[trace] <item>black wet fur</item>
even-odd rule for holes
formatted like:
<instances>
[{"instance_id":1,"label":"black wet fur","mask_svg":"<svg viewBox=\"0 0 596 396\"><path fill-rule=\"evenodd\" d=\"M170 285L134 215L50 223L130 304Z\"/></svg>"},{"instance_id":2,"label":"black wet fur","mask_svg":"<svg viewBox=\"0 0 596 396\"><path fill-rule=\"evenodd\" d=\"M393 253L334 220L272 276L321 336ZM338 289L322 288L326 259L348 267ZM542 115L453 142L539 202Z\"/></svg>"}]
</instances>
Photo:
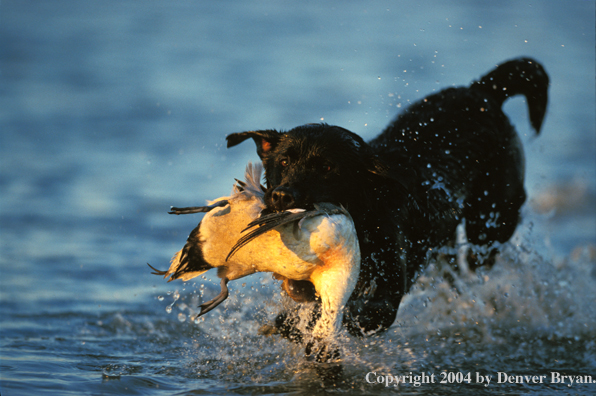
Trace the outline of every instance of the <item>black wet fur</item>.
<instances>
[{"instance_id":1,"label":"black wet fur","mask_svg":"<svg viewBox=\"0 0 596 396\"><path fill-rule=\"evenodd\" d=\"M525 200L523 151L515 130L502 110L502 104L510 96L521 94L526 97L531 125L538 134L546 112L549 80L544 68L533 59L521 58L504 63L468 87L448 88L411 105L378 136L367 143L359 136L343 128L324 124L309 124L284 132L261 130L230 134L227 138L229 148L252 137L264 165L267 184L265 202L270 213L295 208L311 208L316 202L328 202L346 207L355 222L362 256L360 277L345 310L343 323L353 335L364 335L385 330L393 323L402 297L409 289L418 271L426 264L430 251L455 241L456 227L465 217L466 233L470 243L488 246L489 255L494 255L492 244L506 242L511 237L519 221L520 209ZM290 315L281 314L276 327L293 339L297 338Z\"/></svg>"}]
</instances>

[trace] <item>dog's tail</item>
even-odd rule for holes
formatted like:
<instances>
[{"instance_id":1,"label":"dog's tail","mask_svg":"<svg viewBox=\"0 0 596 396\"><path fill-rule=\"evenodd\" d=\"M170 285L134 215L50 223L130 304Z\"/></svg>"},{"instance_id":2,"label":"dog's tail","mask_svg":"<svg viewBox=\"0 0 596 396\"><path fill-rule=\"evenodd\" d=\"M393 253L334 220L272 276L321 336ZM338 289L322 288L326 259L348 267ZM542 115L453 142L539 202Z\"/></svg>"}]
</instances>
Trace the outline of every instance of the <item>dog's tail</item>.
<instances>
[{"instance_id":1,"label":"dog's tail","mask_svg":"<svg viewBox=\"0 0 596 396\"><path fill-rule=\"evenodd\" d=\"M549 78L543 66L533 59L529 58L520 58L505 62L479 80L473 83L471 87L480 89L494 98L501 104L509 97L521 94L525 96L528 104L530 122L538 135L546 112L548 97Z\"/></svg>"}]
</instances>

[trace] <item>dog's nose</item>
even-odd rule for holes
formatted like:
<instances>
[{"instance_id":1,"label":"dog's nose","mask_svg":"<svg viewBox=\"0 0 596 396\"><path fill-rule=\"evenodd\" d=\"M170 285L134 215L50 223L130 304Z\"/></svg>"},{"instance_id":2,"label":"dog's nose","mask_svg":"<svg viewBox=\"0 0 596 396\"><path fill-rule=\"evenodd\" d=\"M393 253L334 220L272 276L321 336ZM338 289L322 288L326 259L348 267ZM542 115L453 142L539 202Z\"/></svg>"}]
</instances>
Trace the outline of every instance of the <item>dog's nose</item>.
<instances>
[{"instance_id":1,"label":"dog's nose","mask_svg":"<svg viewBox=\"0 0 596 396\"><path fill-rule=\"evenodd\" d=\"M271 196L271 201L275 209L279 211L290 209L294 208L296 204L296 193L291 189L287 187L281 187L281 186L274 189Z\"/></svg>"}]
</instances>

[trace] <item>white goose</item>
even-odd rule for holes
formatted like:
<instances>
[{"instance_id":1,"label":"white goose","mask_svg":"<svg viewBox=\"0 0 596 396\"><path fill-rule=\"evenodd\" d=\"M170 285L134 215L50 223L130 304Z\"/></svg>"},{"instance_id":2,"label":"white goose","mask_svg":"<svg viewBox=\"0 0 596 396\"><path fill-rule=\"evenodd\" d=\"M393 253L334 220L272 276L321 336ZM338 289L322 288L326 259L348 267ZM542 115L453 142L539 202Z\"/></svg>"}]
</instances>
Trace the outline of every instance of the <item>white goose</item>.
<instances>
[{"instance_id":1,"label":"white goose","mask_svg":"<svg viewBox=\"0 0 596 396\"><path fill-rule=\"evenodd\" d=\"M226 299L228 295L227 282L258 272L272 272L276 278L284 280L283 286L290 296L299 302L307 298L313 287L300 289L300 285L310 285L304 281L312 283L321 303L321 315L312 332L313 339L323 341L339 332L344 308L355 286L360 270L360 252L355 227L350 215L345 209L326 203L315 205L314 211L296 210L260 216L261 211L265 208L263 189L260 184L262 169L261 164L253 165L249 163L245 175L246 182L237 181L230 196L217 199L203 207L173 208L170 213L179 214L207 212L200 223L191 233L185 246L173 257L169 270L159 271L152 267L156 274L170 277L169 281L180 279L187 281L213 268L218 268L222 291L215 299L201 305L200 315L207 313Z\"/></svg>"}]
</instances>

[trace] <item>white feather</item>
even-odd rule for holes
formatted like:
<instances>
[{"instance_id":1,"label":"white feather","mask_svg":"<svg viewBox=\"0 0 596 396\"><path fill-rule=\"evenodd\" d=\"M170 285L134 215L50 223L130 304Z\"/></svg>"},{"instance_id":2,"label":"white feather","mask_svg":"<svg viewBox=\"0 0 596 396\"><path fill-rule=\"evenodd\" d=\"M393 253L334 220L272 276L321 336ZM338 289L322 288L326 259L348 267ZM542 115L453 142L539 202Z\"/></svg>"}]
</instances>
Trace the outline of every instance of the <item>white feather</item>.
<instances>
[{"instance_id":1,"label":"white feather","mask_svg":"<svg viewBox=\"0 0 596 396\"><path fill-rule=\"evenodd\" d=\"M227 205L214 208L205 215L200 225L200 235L203 258L213 267L218 267L218 276L233 280L258 272L271 272L292 280L306 280L311 281L321 299L322 315L312 334L321 340L337 333L341 325L342 312L355 286L360 268L360 252L355 228L351 217L344 209L328 204L319 207L335 207L340 214L329 214L325 209L301 220L299 224L292 223L279 226L257 237L241 248L226 262L227 255L238 240L249 223L258 217L265 206L260 182L262 171L261 164L253 165L249 163L245 175L245 183L235 185L231 196L217 199L211 202L227 200ZM180 251L172 261L168 274L175 272L180 263ZM194 271L179 277L185 281L204 272ZM294 214L305 209L294 209Z\"/></svg>"}]
</instances>

